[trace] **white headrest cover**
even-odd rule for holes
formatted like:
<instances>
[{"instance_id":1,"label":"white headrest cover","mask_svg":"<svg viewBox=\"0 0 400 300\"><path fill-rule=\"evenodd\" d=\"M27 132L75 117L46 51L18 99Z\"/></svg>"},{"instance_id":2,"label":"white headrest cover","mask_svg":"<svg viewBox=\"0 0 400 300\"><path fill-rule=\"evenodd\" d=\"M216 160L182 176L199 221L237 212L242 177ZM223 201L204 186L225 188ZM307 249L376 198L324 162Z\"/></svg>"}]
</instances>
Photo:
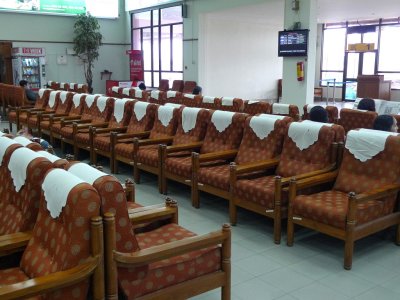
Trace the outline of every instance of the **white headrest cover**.
<instances>
[{"instance_id":1,"label":"white headrest cover","mask_svg":"<svg viewBox=\"0 0 400 300\"><path fill-rule=\"evenodd\" d=\"M258 116L266 117L271 119L280 120L284 119L286 116L277 115L267 114L259 114Z\"/></svg>"},{"instance_id":2,"label":"white headrest cover","mask_svg":"<svg viewBox=\"0 0 400 300\"><path fill-rule=\"evenodd\" d=\"M203 96L202 101L204 103L210 103L214 104L215 100L215 97L207 96Z\"/></svg>"},{"instance_id":3,"label":"white headrest cover","mask_svg":"<svg viewBox=\"0 0 400 300\"><path fill-rule=\"evenodd\" d=\"M20 144L26 147L28 145L34 142L32 142L32 141L27 138L23 136L18 136L14 138L14 142L15 141Z\"/></svg>"},{"instance_id":4,"label":"white headrest cover","mask_svg":"<svg viewBox=\"0 0 400 300\"><path fill-rule=\"evenodd\" d=\"M177 92L175 91L167 91L167 98L170 98L175 97Z\"/></svg>"},{"instance_id":5,"label":"white headrest cover","mask_svg":"<svg viewBox=\"0 0 400 300\"><path fill-rule=\"evenodd\" d=\"M114 104L114 116L117 122L119 123L122 119L124 114L125 104L128 102L133 101L130 99L125 98L121 99L117 99Z\"/></svg>"},{"instance_id":6,"label":"white headrest cover","mask_svg":"<svg viewBox=\"0 0 400 300\"><path fill-rule=\"evenodd\" d=\"M112 91L118 93L119 87L117 86L113 86L111 89Z\"/></svg>"},{"instance_id":7,"label":"white headrest cover","mask_svg":"<svg viewBox=\"0 0 400 300\"><path fill-rule=\"evenodd\" d=\"M252 104L262 102L259 100L250 100L246 103L248 104Z\"/></svg>"},{"instance_id":8,"label":"white headrest cover","mask_svg":"<svg viewBox=\"0 0 400 300\"><path fill-rule=\"evenodd\" d=\"M41 156L46 158L53 163L58 160L63 159L46 151L38 151L35 153L37 153Z\"/></svg>"},{"instance_id":9,"label":"white headrest cover","mask_svg":"<svg viewBox=\"0 0 400 300\"><path fill-rule=\"evenodd\" d=\"M315 122L307 120L301 122L292 122L289 127L288 135L293 141L300 150L306 149L317 141L320 129L324 126L329 126L330 128L334 124Z\"/></svg>"},{"instance_id":10,"label":"white headrest cover","mask_svg":"<svg viewBox=\"0 0 400 300\"><path fill-rule=\"evenodd\" d=\"M198 114L201 109L202 108L197 108L185 107L182 112L182 127L184 132L186 133L193 129L195 127L197 119Z\"/></svg>"},{"instance_id":11,"label":"white headrest cover","mask_svg":"<svg viewBox=\"0 0 400 300\"><path fill-rule=\"evenodd\" d=\"M107 101L109 98L104 96L100 96L99 99L98 97L96 103L98 108L101 113L103 112L106 106L107 102Z\"/></svg>"},{"instance_id":12,"label":"white headrest cover","mask_svg":"<svg viewBox=\"0 0 400 300\"><path fill-rule=\"evenodd\" d=\"M5 133L1 131L0 132L0 137L5 135Z\"/></svg>"},{"instance_id":13,"label":"white headrest cover","mask_svg":"<svg viewBox=\"0 0 400 300\"><path fill-rule=\"evenodd\" d=\"M60 83L60 88L64 88L66 83Z\"/></svg>"},{"instance_id":14,"label":"white headrest cover","mask_svg":"<svg viewBox=\"0 0 400 300\"><path fill-rule=\"evenodd\" d=\"M372 158L384 150L386 141L389 136L397 136L397 133L381 131L369 129L360 129L358 130L352 130L348 132L345 146L354 157L362 162L364 162Z\"/></svg>"},{"instance_id":15,"label":"white headrest cover","mask_svg":"<svg viewBox=\"0 0 400 300\"><path fill-rule=\"evenodd\" d=\"M55 103L56 98L59 93L59 91L53 91L51 92L50 93L48 104L48 106L51 108L53 108Z\"/></svg>"},{"instance_id":16,"label":"white headrest cover","mask_svg":"<svg viewBox=\"0 0 400 300\"><path fill-rule=\"evenodd\" d=\"M138 121L141 121L142 119L146 114L147 108L150 103L146 102L139 101L134 104L134 113Z\"/></svg>"},{"instance_id":17,"label":"white headrest cover","mask_svg":"<svg viewBox=\"0 0 400 300\"><path fill-rule=\"evenodd\" d=\"M150 97L157 100L159 99L160 91L158 90L154 90L152 91L151 92Z\"/></svg>"},{"instance_id":18,"label":"white headrest cover","mask_svg":"<svg viewBox=\"0 0 400 300\"><path fill-rule=\"evenodd\" d=\"M233 102L234 98L232 97L223 97L221 101L221 105L226 106L233 106Z\"/></svg>"},{"instance_id":19,"label":"white headrest cover","mask_svg":"<svg viewBox=\"0 0 400 300\"><path fill-rule=\"evenodd\" d=\"M135 97L138 98L142 98L143 96L143 91L141 89L135 88Z\"/></svg>"},{"instance_id":20,"label":"white headrest cover","mask_svg":"<svg viewBox=\"0 0 400 300\"><path fill-rule=\"evenodd\" d=\"M184 94L184 96L185 98L194 99L196 95L190 94Z\"/></svg>"},{"instance_id":21,"label":"white headrest cover","mask_svg":"<svg viewBox=\"0 0 400 300\"><path fill-rule=\"evenodd\" d=\"M57 218L60 214L63 208L66 204L69 194L72 189L79 184L84 182L83 180L68 172L63 169L52 169L46 176L42 185L42 189L44 193L45 200L49 211L52 218Z\"/></svg>"},{"instance_id":22,"label":"white headrest cover","mask_svg":"<svg viewBox=\"0 0 400 300\"><path fill-rule=\"evenodd\" d=\"M1 166L3 161L4 155L9 146L16 144L20 144L19 143L12 139L5 137L1 136L3 137L0 137L0 166Z\"/></svg>"},{"instance_id":23,"label":"white headrest cover","mask_svg":"<svg viewBox=\"0 0 400 300\"><path fill-rule=\"evenodd\" d=\"M38 93L40 98L42 98L43 95L46 90L49 90L47 89L39 89L39 92Z\"/></svg>"},{"instance_id":24,"label":"white headrest cover","mask_svg":"<svg viewBox=\"0 0 400 300\"><path fill-rule=\"evenodd\" d=\"M79 106L82 95L85 95L83 94L75 94L73 97L73 103L75 108L77 108Z\"/></svg>"},{"instance_id":25,"label":"white headrest cover","mask_svg":"<svg viewBox=\"0 0 400 300\"><path fill-rule=\"evenodd\" d=\"M131 88L123 88L122 93L124 95L129 96L130 94L130 92Z\"/></svg>"},{"instance_id":26,"label":"white headrest cover","mask_svg":"<svg viewBox=\"0 0 400 300\"><path fill-rule=\"evenodd\" d=\"M275 124L277 120L276 118L271 118L263 116L253 116L248 124L259 139L263 139L267 137L274 129Z\"/></svg>"},{"instance_id":27,"label":"white headrest cover","mask_svg":"<svg viewBox=\"0 0 400 300\"><path fill-rule=\"evenodd\" d=\"M90 108L95 100L95 98L99 95L87 95L85 99L85 101L88 107Z\"/></svg>"},{"instance_id":28,"label":"white headrest cover","mask_svg":"<svg viewBox=\"0 0 400 300\"><path fill-rule=\"evenodd\" d=\"M172 107L176 108L180 108L185 105L174 103L166 103L163 105Z\"/></svg>"},{"instance_id":29,"label":"white headrest cover","mask_svg":"<svg viewBox=\"0 0 400 300\"><path fill-rule=\"evenodd\" d=\"M70 93L66 91L61 91L60 95L60 99L63 104L64 104L66 99L67 99L67 95Z\"/></svg>"},{"instance_id":30,"label":"white headrest cover","mask_svg":"<svg viewBox=\"0 0 400 300\"><path fill-rule=\"evenodd\" d=\"M70 88L74 88L74 87L76 83L71 83L69 84Z\"/></svg>"},{"instance_id":31,"label":"white headrest cover","mask_svg":"<svg viewBox=\"0 0 400 300\"><path fill-rule=\"evenodd\" d=\"M78 84L78 89L82 88L84 85L85 84Z\"/></svg>"},{"instance_id":32,"label":"white headrest cover","mask_svg":"<svg viewBox=\"0 0 400 300\"><path fill-rule=\"evenodd\" d=\"M273 103L272 108L272 113L275 114L288 115L289 113L289 104L275 103Z\"/></svg>"},{"instance_id":33,"label":"white headrest cover","mask_svg":"<svg viewBox=\"0 0 400 300\"><path fill-rule=\"evenodd\" d=\"M68 170L68 172L69 172L80 178L86 182L90 183L92 185L99 178L107 175L109 175L96 169L92 167L85 163L76 163L71 166Z\"/></svg>"},{"instance_id":34,"label":"white headrest cover","mask_svg":"<svg viewBox=\"0 0 400 300\"><path fill-rule=\"evenodd\" d=\"M219 132L222 132L232 123L233 115L236 113L232 112L216 110L212 115L211 121Z\"/></svg>"},{"instance_id":35,"label":"white headrest cover","mask_svg":"<svg viewBox=\"0 0 400 300\"><path fill-rule=\"evenodd\" d=\"M11 173L11 178L12 176L14 186L16 191L19 192L22 186L25 184L27 167L31 161L39 157L44 157L36 152L29 149L29 148L22 147L17 149L12 153L8 166L8 168Z\"/></svg>"},{"instance_id":36,"label":"white headrest cover","mask_svg":"<svg viewBox=\"0 0 400 300\"><path fill-rule=\"evenodd\" d=\"M160 121L163 126L167 127L173 117L174 110L176 109L175 107L171 106L160 106L158 107L157 116L158 120Z\"/></svg>"}]
</instances>

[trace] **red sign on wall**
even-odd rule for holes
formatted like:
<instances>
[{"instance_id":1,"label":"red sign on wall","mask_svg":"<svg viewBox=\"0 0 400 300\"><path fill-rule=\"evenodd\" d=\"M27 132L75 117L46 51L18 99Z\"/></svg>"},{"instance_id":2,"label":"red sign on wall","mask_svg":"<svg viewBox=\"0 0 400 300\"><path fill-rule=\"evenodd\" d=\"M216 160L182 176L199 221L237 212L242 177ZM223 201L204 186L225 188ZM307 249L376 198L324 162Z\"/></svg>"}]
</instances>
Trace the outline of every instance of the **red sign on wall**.
<instances>
[{"instance_id":1,"label":"red sign on wall","mask_svg":"<svg viewBox=\"0 0 400 300\"><path fill-rule=\"evenodd\" d=\"M13 55L22 56L45 56L45 50L44 48L28 47L15 47L17 48L13 48L12 51Z\"/></svg>"},{"instance_id":2,"label":"red sign on wall","mask_svg":"<svg viewBox=\"0 0 400 300\"><path fill-rule=\"evenodd\" d=\"M129 55L130 65L130 80L135 82L140 81L144 81L144 70L143 55L142 51L138 50L128 50L127 53Z\"/></svg>"}]
</instances>

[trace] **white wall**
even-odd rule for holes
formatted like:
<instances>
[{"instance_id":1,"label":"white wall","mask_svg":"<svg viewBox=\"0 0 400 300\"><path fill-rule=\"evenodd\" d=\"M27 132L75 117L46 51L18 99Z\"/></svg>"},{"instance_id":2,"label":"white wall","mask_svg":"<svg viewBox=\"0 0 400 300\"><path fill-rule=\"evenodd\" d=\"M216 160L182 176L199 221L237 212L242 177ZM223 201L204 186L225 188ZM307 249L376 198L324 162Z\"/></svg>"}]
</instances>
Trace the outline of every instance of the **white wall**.
<instances>
[{"instance_id":1,"label":"white wall","mask_svg":"<svg viewBox=\"0 0 400 300\"><path fill-rule=\"evenodd\" d=\"M233 96L245 99L277 99L277 81L282 75L282 59L277 57L277 37L279 28L272 28L268 25L238 20L224 20L209 14L203 16L200 21L199 73L199 81L203 88L203 94L214 96Z\"/></svg>"},{"instance_id":2,"label":"white wall","mask_svg":"<svg viewBox=\"0 0 400 300\"><path fill-rule=\"evenodd\" d=\"M0 40L13 42L13 46L42 47L46 49L47 57L46 74L47 80L52 80L62 82L84 82L83 66L79 64L73 56L67 56L67 65L56 65L56 59L57 55L66 55L66 48L73 48L72 40L73 38L73 26L75 21L74 17L61 16L22 14L20 13L0 12ZM124 10L124 1L120 0L120 16L117 20L103 19L99 19L101 33L103 34L103 44L100 49L100 53L99 60L95 62L93 81L94 92L99 93L105 93L105 80L100 80L100 71L106 69L113 72L112 79L129 79L129 61L125 51L130 48L129 21L129 16Z\"/></svg>"}]
</instances>

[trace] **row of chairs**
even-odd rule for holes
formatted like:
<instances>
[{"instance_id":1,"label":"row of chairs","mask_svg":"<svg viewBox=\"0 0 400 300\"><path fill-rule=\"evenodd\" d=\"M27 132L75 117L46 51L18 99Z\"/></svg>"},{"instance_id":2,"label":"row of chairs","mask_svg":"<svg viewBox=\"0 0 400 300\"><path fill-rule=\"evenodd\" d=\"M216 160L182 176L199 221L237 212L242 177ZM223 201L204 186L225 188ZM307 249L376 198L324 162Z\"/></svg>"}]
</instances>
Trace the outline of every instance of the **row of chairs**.
<instances>
[{"instance_id":1,"label":"row of chairs","mask_svg":"<svg viewBox=\"0 0 400 300\"><path fill-rule=\"evenodd\" d=\"M47 88L49 88L55 90L60 90L73 92L78 93L88 93L88 88L87 84L71 83L60 82L52 81L48 81L47 84Z\"/></svg>"},{"instance_id":2,"label":"row of chairs","mask_svg":"<svg viewBox=\"0 0 400 300\"><path fill-rule=\"evenodd\" d=\"M159 85L158 90L163 91L169 91L169 90L183 93L187 93L191 94L194 89L197 85L198 84L194 81L190 81L176 80L173 81L171 89L170 90L169 84L169 80L165 79L161 79Z\"/></svg>"},{"instance_id":3,"label":"row of chairs","mask_svg":"<svg viewBox=\"0 0 400 300\"><path fill-rule=\"evenodd\" d=\"M46 152L35 152L9 138L0 137L0 171L3 187L0 191L0 248L1 255L6 256L22 250L23 254L19 266L0 271L0 298L5 299L21 298L42 295L46 298L101 299L118 299L118 286L121 294L130 299L142 297L147 299L170 298L187 298L221 286L223 299L230 299L230 225L224 225L222 230L199 236L178 225L177 203L168 198L165 204L146 207L128 201L130 197L117 179L83 163L66 161ZM92 280L89 289L89 276ZM102 216L105 226L103 232Z\"/></svg>"},{"instance_id":4,"label":"row of chairs","mask_svg":"<svg viewBox=\"0 0 400 300\"><path fill-rule=\"evenodd\" d=\"M26 94L24 88L20 86L16 86L8 84L0 83L0 104L2 108L2 112L3 116L7 116L7 110L8 106L32 106L33 102L28 100L26 96Z\"/></svg>"}]
</instances>

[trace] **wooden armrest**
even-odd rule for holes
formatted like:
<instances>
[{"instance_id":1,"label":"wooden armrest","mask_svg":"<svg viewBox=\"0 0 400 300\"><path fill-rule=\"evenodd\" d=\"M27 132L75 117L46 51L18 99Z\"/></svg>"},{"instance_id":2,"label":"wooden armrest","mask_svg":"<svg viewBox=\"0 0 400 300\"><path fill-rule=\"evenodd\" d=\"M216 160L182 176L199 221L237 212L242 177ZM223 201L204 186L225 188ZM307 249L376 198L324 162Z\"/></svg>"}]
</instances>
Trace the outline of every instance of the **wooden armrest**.
<instances>
[{"instance_id":1,"label":"wooden armrest","mask_svg":"<svg viewBox=\"0 0 400 300\"><path fill-rule=\"evenodd\" d=\"M296 181L294 181L294 185L295 185L297 190L298 190L311 187L320 185L322 184L331 182L335 181L338 174L337 170L334 171L315 176Z\"/></svg>"},{"instance_id":2,"label":"wooden armrest","mask_svg":"<svg viewBox=\"0 0 400 300\"><path fill-rule=\"evenodd\" d=\"M142 131L144 132L130 133L124 133L116 134L116 139L119 140L128 138L141 137L145 137L149 136L150 132L151 131Z\"/></svg>"},{"instance_id":3,"label":"wooden armrest","mask_svg":"<svg viewBox=\"0 0 400 300\"><path fill-rule=\"evenodd\" d=\"M215 152L203 154L193 153L192 155L196 157L197 154L198 156L198 158L200 163L205 162L207 162L215 160L225 160L233 158L236 156L238 151L236 150L227 150L223 151Z\"/></svg>"},{"instance_id":4,"label":"wooden armrest","mask_svg":"<svg viewBox=\"0 0 400 300\"><path fill-rule=\"evenodd\" d=\"M21 282L9 285L0 286L0 299L18 299L31 297L60 289L64 287L67 287L82 281L90 276L96 268L100 262L100 257L93 258L90 258L73 268L63 271L57 272L47 275L31 279Z\"/></svg>"},{"instance_id":5,"label":"wooden armrest","mask_svg":"<svg viewBox=\"0 0 400 300\"><path fill-rule=\"evenodd\" d=\"M28 111L29 115L37 115L41 113L45 113L47 111L44 109L42 109L38 110L40 109L36 109L34 110L30 110Z\"/></svg>"},{"instance_id":6,"label":"wooden armrest","mask_svg":"<svg viewBox=\"0 0 400 300\"><path fill-rule=\"evenodd\" d=\"M36 113L39 115L45 116L46 115L50 115L55 113L55 110L47 110L49 111L44 111Z\"/></svg>"},{"instance_id":7,"label":"wooden armrest","mask_svg":"<svg viewBox=\"0 0 400 300\"><path fill-rule=\"evenodd\" d=\"M95 134L101 133L116 132L125 132L127 129L127 127L120 127L116 128L93 128Z\"/></svg>"},{"instance_id":8,"label":"wooden armrest","mask_svg":"<svg viewBox=\"0 0 400 300\"><path fill-rule=\"evenodd\" d=\"M57 115L51 116L49 117L53 119L53 121L57 121L73 119L80 119L80 116L70 116L67 114L59 114L61 115Z\"/></svg>"},{"instance_id":9,"label":"wooden armrest","mask_svg":"<svg viewBox=\"0 0 400 300\"><path fill-rule=\"evenodd\" d=\"M230 225L224 225L224 229L221 231L217 231L198 236L186 238L181 240L168 243L137 251L133 253L121 253L114 250L114 258L118 265L122 267L129 267L138 266L170 258L179 255L225 243L230 241Z\"/></svg>"},{"instance_id":10,"label":"wooden armrest","mask_svg":"<svg viewBox=\"0 0 400 300\"><path fill-rule=\"evenodd\" d=\"M258 171L260 171L270 169L275 167L279 164L280 158L278 157L276 158L271 159L267 160L264 160L252 163L240 165L236 165L236 175L243 174Z\"/></svg>"},{"instance_id":11,"label":"wooden armrest","mask_svg":"<svg viewBox=\"0 0 400 300\"><path fill-rule=\"evenodd\" d=\"M167 217L173 219L177 218L176 214L178 213L177 207L169 206L164 205L166 204L159 204L155 205L147 206L128 210L130 220L132 224L137 225L135 224L140 224L152 222L160 219L164 219Z\"/></svg>"},{"instance_id":12,"label":"wooden armrest","mask_svg":"<svg viewBox=\"0 0 400 300\"><path fill-rule=\"evenodd\" d=\"M156 145L161 144L171 143L173 139L173 137L169 137L152 139L144 139L140 140L136 137L134 140L134 143L138 146Z\"/></svg>"},{"instance_id":13,"label":"wooden armrest","mask_svg":"<svg viewBox=\"0 0 400 300\"><path fill-rule=\"evenodd\" d=\"M336 163L334 163L327 167L326 168L310 172L297 175L291 177L283 178L281 179L281 183L284 184L288 183L294 178L297 180L305 179L306 178L315 176L330 172L336 169Z\"/></svg>"},{"instance_id":14,"label":"wooden armrest","mask_svg":"<svg viewBox=\"0 0 400 300\"><path fill-rule=\"evenodd\" d=\"M200 149L203 144L203 142L195 142L193 143L177 145L173 145L166 147L166 153L181 152L181 151L192 150Z\"/></svg>"},{"instance_id":15,"label":"wooden armrest","mask_svg":"<svg viewBox=\"0 0 400 300\"><path fill-rule=\"evenodd\" d=\"M72 119L70 120L66 120L62 121L64 125L72 124L76 123L74 124L86 124L91 122L91 120L86 120L76 119Z\"/></svg>"},{"instance_id":16,"label":"wooden armrest","mask_svg":"<svg viewBox=\"0 0 400 300\"><path fill-rule=\"evenodd\" d=\"M24 247L27 245L32 235L32 231L29 231L25 232L19 232L17 233L0 236L0 254L5 254L14 252L14 251Z\"/></svg>"},{"instance_id":17,"label":"wooden armrest","mask_svg":"<svg viewBox=\"0 0 400 300\"><path fill-rule=\"evenodd\" d=\"M372 200L375 200L396 194L400 189L400 184L393 183L395 184L389 184L377 189L369 191L359 194L355 196L355 201L360 202L364 202Z\"/></svg>"},{"instance_id":18,"label":"wooden armrest","mask_svg":"<svg viewBox=\"0 0 400 300\"><path fill-rule=\"evenodd\" d=\"M90 122L83 122L87 120L82 120L82 122L77 122L76 121L76 125L74 124L77 128L78 130L81 129L85 129L91 127L98 127L107 126L108 124L108 122L96 123L91 123L91 120L88 121Z\"/></svg>"},{"instance_id":19,"label":"wooden armrest","mask_svg":"<svg viewBox=\"0 0 400 300\"><path fill-rule=\"evenodd\" d=\"M34 106L23 106L19 107L20 112L21 111L24 111L35 110ZM43 109L38 109L41 110Z\"/></svg>"}]
</instances>

